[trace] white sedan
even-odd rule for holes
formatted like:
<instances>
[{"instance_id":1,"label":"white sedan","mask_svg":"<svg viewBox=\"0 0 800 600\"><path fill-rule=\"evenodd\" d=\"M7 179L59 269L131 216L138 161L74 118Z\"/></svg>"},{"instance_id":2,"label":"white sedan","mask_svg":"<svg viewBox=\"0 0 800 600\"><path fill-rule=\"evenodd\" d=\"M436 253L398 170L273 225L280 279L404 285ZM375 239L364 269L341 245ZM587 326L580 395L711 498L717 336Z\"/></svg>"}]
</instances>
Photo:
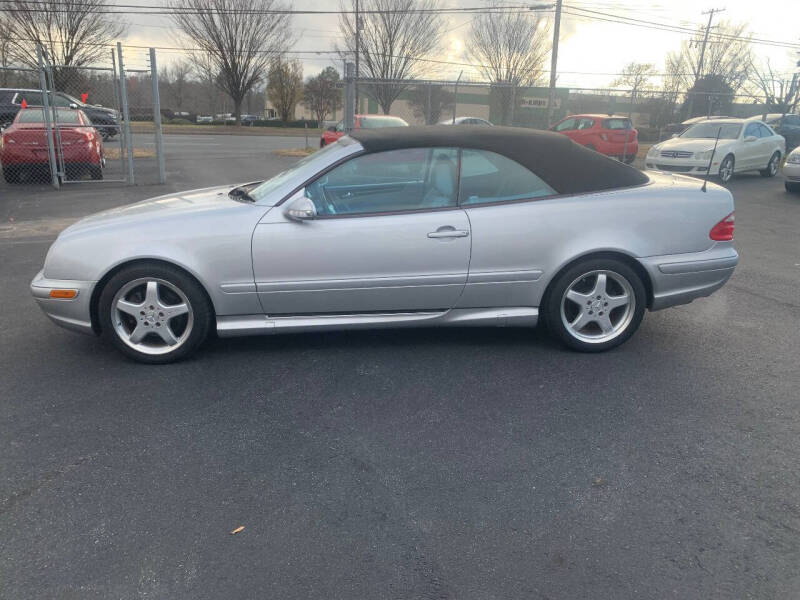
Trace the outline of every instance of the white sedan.
<instances>
[{"instance_id":1,"label":"white sedan","mask_svg":"<svg viewBox=\"0 0 800 600\"><path fill-rule=\"evenodd\" d=\"M783 173L785 177L785 189L790 192L800 193L800 146L790 153L783 168Z\"/></svg>"},{"instance_id":2,"label":"white sedan","mask_svg":"<svg viewBox=\"0 0 800 600\"><path fill-rule=\"evenodd\" d=\"M786 141L768 125L757 119L715 119L694 124L679 135L651 147L646 158L647 169L682 173L692 175L705 175L710 170L710 175L717 175L723 183L728 182L735 173L758 170L763 177L772 177L777 173L786 151ZM713 147L718 137L718 142L715 152Z\"/></svg>"}]
</instances>

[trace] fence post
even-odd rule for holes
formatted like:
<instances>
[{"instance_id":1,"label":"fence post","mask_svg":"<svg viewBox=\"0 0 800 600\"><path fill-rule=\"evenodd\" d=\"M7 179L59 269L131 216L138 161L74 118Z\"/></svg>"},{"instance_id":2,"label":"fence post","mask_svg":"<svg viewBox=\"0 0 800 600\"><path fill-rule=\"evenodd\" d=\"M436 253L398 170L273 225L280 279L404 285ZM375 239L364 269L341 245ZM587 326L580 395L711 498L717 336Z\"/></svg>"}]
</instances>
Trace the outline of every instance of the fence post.
<instances>
[{"instance_id":1,"label":"fence post","mask_svg":"<svg viewBox=\"0 0 800 600\"><path fill-rule=\"evenodd\" d=\"M354 79L355 67L353 63L347 61L345 75L345 90L344 125L345 132L348 133L352 131L355 125L355 83Z\"/></svg>"},{"instance_id":2,"label":"fence post","mask_svg":"<svg viewBox=\"0 0 800 600\"><path fill-rule=\"evenodd\" d=\"M166 184L165 161L163 145L162 124L160 109L160 103L158 74L155 48L150 48L150 59L151 75L153 86L154 119L155 127L155 141L160 184Z\"/></svg>"},{"instance_id":3,"label":"fence post","mask_svg":"<svg viewBox=\"0 0 800 600\"><path fill-rule=\"evenodd\" d=\"M44 61L43 60L42 47L37 44L37 56L39 68L39 75L43 107L48 154L52 185L56 189L60 188L57 172L55 152L54 148L53 133L50 117L50 106L46 81Z\"/></svg>"},{"instance_id":4,"label":"fence post","mask_svg":"<svg viewBox=\"0 0 800 600\"><path fill-rule=\"evenodd\" d=\"M123 118L125 122L125 134L127 150L128 178L128 185L135 185L134 174L133 149L133 143L130 125L130 119L126 83L126 78L124 68L122 46L121 42L117 42L117 46L118 62L120 78L120 93L122 104L123 114Z\"/></svg>"}]
</instances>

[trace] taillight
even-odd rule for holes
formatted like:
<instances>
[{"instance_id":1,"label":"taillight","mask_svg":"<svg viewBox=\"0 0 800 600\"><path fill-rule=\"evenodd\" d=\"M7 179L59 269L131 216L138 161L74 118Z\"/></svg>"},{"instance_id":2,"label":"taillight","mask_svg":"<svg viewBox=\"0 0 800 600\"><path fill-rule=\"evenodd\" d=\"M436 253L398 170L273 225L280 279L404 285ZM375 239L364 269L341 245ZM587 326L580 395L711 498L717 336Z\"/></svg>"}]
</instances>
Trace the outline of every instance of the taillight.
<instances>
[{"instance_id":1,"label":"taillight","mask_svg":"<svg viewBox=\"0 0 800 600\"><path fill-rule=\"evenodd\" d=\"M735 224L735 219L734 212L733 212L720 221L710 230L709 235L710 239L717 241L729 241L733 240Z\"/></svg>"}]
</instances>

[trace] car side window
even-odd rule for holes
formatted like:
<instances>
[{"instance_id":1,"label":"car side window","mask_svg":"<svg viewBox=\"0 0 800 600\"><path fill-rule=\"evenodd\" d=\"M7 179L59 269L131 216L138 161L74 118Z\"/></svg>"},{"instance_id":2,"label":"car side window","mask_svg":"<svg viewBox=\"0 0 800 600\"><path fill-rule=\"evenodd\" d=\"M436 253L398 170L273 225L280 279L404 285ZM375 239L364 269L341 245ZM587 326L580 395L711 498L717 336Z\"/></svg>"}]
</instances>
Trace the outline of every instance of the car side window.
<instances>
[{"instance_id":1,"label":"car side window","mask_svg":"<svg viewBox=\"0 0 800 600\"><path fill-rule=\"evenodd\" d=\"M757 138L760 137L757 123L751 123L747 125L744 134L745 139L750 136L753 136Z\"/></svg>"},{"instance_id":2,"label":"car side window","mask_svg":"<svg viewBox=\"0 0 800 600\"><path fill-rule=\"evenodd\" d=\"M336 125L335 127L335 131L338 132L343 132L344 130L344 128L343 121L339 121Z\"/></svg>"},{"instance_id":3,"label":"car side window","mask_svg":"<svg viewBox=\"0 0 800 600\"><path fill-rule=\"evenodd\" d=\"M456 206L458 159L458 150L451 148L415 148L380 152L357 156L320 177L306 188L306 194L314 203L318 216L324 217L371 214L446 208Z\"/></svg>"},{"instance_id":4,"label":"car side window","mask_svg":"<svg viewBox=\"0 0 800 600\"><path fill-rule=\"evenodd\" d=\"M463 150L461 161L460 204L466 206L485 203L519 200L553 195L557 193L541 179L529 170L511 159L493 152L476 150Z\"/></svg>"},{"instance_id":5,"label":"car side window","mask_svg":"<svg viewBox=\"0 0 800 600\"><path fill-rule=\"evenodd\" d=\"M585 119L580 119L578 122L577 129L580 130L590 129L594 126L594 122L592 119L584 118Z\"/></svg>"},{"instance_id":6,"label":"car side window","mask_svg":"<svg viewBox=\"0 0 800 600\"><path fill-rule=\"evenodd\" d=\"M61 107L69 107L71 103L68 99L58 94L54 96L48 94L54 106Z\"/></svg>"},{"instance_id":7,"label":"car side window","mask_svg":"<svg viewBox=\"0 0 800 600\"><path fill-rule=\"evenodd\" d=\"M769 128L762 124L758 124L759 131L760 137L765 138L772 137L773 133Z\"/></svg>"},{"instance_id":8,"label":"car side window","mask_svg":"<svg viewBox=\"0 0 800 600\"><path fill-rule=\"evenodd\" d=\"M787 115L784 120L784 124L787 125L795 127L800 126L800 116L794 115Z\"/></svg>"},{"instance_id":9,"label":"car side window","mask_svg":"<svg viewBox=\"0 0 800 600\"><path fill-rule=\"evenodd\" d=\"M562 131L571 130L575 129L576 125L576 119L570 118L563 121L556 126L555 131Z\"/></svg>"},{"instance_id":10,"label":"car side window","mask_svg":"<svg viewBox=\"0 0 800 600\"><path fill-rule=\"evenodd\" d=\"M29 106L42 106L42 93L33 91L33 92L26 91L24 92L20 92L18 96L17 101L21 104L23 98Z\"/></svg>"}]
</instances>

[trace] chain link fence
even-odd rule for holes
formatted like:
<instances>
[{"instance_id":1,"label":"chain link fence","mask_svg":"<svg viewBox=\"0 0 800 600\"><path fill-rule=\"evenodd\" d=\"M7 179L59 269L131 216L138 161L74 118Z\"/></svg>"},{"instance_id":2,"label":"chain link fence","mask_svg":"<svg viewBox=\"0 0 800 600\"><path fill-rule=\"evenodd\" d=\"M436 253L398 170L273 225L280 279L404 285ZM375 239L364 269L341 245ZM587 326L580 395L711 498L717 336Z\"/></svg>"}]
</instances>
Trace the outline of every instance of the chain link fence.
<instances>
[{"instance_id":1,"label":"chain link fence","mask_svg":"<svg viewBox=\"0 0 800 600\"><path fill-rule=\"evenodd\" d=\"M122 47L109 48L107 58L92 65L74 66L52 64L42 48L28 61L39 68L27 66L3 67L0 73L4 85L0 90L0 163L3 175L0 187L42 185L58 187L69 184L96 182L135 184L137 174L144 183L164 182L163 155L160 140L160 116L158 108L158 82L154 52L129 70L125 69ZM145 120L148 125L135 134L131 125L134 118ZM135 105L130 102L130 88L134 90Z\"/></svg>"}]
</instances>

